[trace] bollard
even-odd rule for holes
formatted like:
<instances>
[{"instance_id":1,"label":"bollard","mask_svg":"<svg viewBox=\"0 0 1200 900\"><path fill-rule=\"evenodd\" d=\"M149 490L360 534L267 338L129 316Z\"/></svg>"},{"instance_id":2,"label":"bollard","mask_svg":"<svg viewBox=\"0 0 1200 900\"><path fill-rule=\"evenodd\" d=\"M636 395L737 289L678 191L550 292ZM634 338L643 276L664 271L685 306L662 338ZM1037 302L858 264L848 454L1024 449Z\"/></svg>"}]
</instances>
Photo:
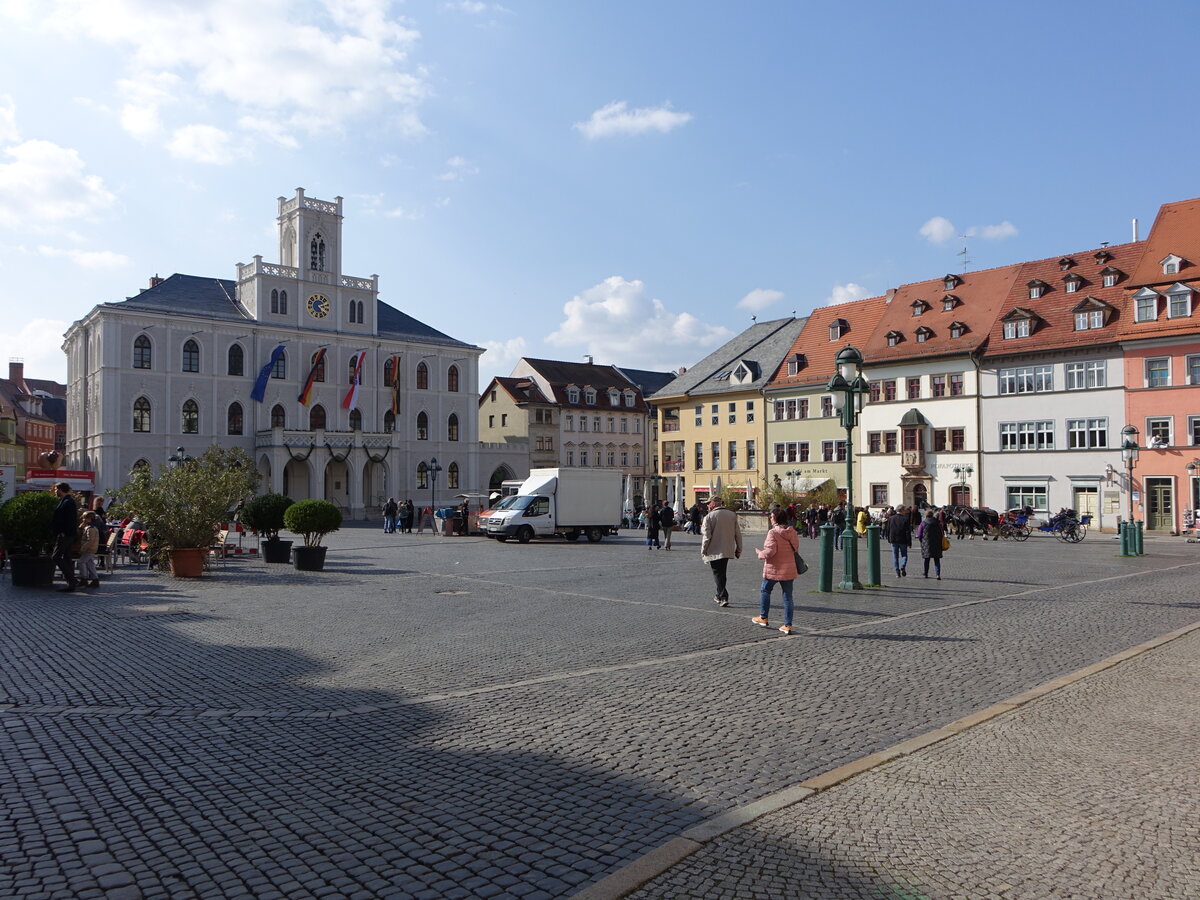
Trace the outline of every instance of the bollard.
<instances>
[{"instance_id":1,"label":"bollard","mask_svg":"<svg viewBox=\"0 0 1200 900\"><path fill-rule=\"evenodd\" d=\"M1140 556L1144 555L1143 530L1143 522L1138 521L1133 524L1133 532L1135 544L1134 547L1134 555Z\"/></svg>"},{"instance_id":2,"label":"bollard","mask_svg":"<svg viewBox=\"0 0 1200 900\"><path fill-rule=\"evenodd\" d=\"M833 544L834 526L827 524L819 527L819 552L820 556L819 575L819 592L833 592L833 574L832 570L834 551Z\"/></svg>"},{"instance_id":3,"label":"bollard","mask_svg":"<svg viewBox=\"0 0 1200 900\"><path fill-rule=\"evenodd\" d=\"M874 587L882 587L881 572L880 543L880 526L872 524L866 528L866 542L867 586Z\"/></svg>"},{"instance_id":4,"label":"bollard","mask_svg":"<svg viewBox=\"0 0 1200 900\"><path fill-rule=\"evenodd\" d=\"M1124 557L1129 557L1133 555L1130 545L1131 530L1126 527L1127 523L1122 519L1118 519L1117 527L1119 543L1119 556Z\"/></svg>"}]
</instances>

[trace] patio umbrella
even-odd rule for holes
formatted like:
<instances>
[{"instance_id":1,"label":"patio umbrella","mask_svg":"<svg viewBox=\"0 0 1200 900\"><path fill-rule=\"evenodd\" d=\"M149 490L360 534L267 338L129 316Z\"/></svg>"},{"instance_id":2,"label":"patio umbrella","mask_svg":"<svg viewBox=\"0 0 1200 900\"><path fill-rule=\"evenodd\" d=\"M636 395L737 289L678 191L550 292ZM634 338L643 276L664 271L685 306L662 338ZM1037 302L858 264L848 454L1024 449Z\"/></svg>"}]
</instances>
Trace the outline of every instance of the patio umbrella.
<instances>
[{"instance_id":1,"label":"patio umbrella","mask_svg":"<svg viewBox=\"0 0 1200 900\"><path fill-rule=\"evenodd\" d=\"M627 517L631 515L633 510L633 488L632 484L633 480L631 475L625 475L625 492L623 502L623 517Z\"/></svg>"},{"instance_id":2,"label":"patio umbrella","mask_svg":"<svg viewBox=\"0 0 1200 900\"><path fill-rule=\"evenodd\" d=\"M681 514L685 511L687 506L683 491L683 480L681 475L676 474L674 478L676 499L675 504L675 509L677 514Z\"/></svg>"},{"instance_id":3,"label":"patio umbrella","mask_svg":"<svg viewBox=\"0 0 1200 900\"><path fill-rule=\"evenodd\" d=\"M723 488L721 476L717 475L715 479L715 483L712 489L712 496L717 496L721 494Z\"/></svg>"},{"instance_id":4,"label":"patio umbrella","mask_svg":"<svg viewBox=\"0 0 1200 900\"><path fill-rule=\"evenodd\" d=\"M754 493L753 480L747 475L745 502L747 506L753 506Z\"/></svg>"}]
</instances>

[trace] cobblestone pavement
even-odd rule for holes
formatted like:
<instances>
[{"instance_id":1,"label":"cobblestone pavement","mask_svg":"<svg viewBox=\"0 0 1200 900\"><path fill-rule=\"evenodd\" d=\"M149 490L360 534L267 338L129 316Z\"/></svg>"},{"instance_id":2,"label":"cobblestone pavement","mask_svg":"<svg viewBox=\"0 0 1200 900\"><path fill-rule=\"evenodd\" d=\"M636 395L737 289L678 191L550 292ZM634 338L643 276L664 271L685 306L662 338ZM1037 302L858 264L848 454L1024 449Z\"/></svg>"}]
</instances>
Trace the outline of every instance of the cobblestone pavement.
<instances>
[{"instance_id":1,"label":"cobblestone pavement","mask_svg":"<svg viewBox=\"0 0 1200 900\"><path fill-rule=\"evenodd\" d=\"M1200 557L1183 543L1148 544L1152 557L1119 560L1113 541L956 542L945 560L946 581L889 578L884 590L819 595L809 575L797 590L796 637L752 627L760 565L747 559L730 566L732 606L717 608L694 536L678 535L674 551L646 551L633 532L598 544L500 544L481 539L386 534L350 526L332 536L326 573L303 573L253 560L235 560L192 583L126 568L86 595L0 588L0 897L172 897L557 897L567 895L710 817L915 735L1200 618L1193 598Z\"/></svg>"},{"instance_id":2,"label":"cobblestone pavement","mask_svg":"<svg viewBox=\"0 0 1200 900\"><path fill-rule=\"evenodd\" d=\"M1200 732L1200 633L1195 632L921 751L871 771L718 838L629 897L644 900L674 898L889 898L913 900L952 898L1176 898L1186 900L1200 896L1200 767L1195 758L1196 735Z\"/></svg>"}]
</instances>

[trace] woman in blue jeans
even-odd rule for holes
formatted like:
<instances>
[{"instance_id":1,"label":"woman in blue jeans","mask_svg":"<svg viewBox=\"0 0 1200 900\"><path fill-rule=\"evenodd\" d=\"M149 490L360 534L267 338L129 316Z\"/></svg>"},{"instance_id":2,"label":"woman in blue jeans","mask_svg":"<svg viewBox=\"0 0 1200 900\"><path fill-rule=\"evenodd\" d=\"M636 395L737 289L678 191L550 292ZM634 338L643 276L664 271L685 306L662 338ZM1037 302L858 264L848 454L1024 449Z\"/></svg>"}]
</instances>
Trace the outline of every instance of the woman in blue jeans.
<instances>
[{"instance_id":1,"label":"woman in blue jeans","mask_svg":"<svg viewBox=\"0 0 1200 900\"><path fill-rule=\"evenodd\" d=\"M772 514L774 525L767 534L763 549L756 550L757 556L764 561L762 585L760 591L760 615L752 618L752 622L761 627L769 627L769 615L771 594L776 583L780 585L783 597L784 624L778 629L781 633L789 635L793 633L792 623L793 613L793 583L798 574L795 559L798 548L798 536L795 530L788 525L788 515L785 509L775 509Z\"/></svg>"}]
</instances>

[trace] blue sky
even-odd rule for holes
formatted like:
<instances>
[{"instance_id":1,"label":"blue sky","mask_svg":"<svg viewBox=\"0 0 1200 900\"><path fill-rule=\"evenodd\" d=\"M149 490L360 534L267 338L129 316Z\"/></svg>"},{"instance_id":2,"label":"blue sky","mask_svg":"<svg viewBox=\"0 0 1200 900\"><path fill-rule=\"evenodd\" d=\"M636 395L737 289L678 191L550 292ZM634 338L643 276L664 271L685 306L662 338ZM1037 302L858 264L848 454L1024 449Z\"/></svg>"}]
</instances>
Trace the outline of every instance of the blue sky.
<instances>
[{"instance_id":1,"label":"blue sky","mask_svg":"<svg viewBox=\"0 0 1200 900\"><path fill-rule=\"evenodd\" d=\"M1199 194L1190 108L1191 58L1170 41L1195 8L1184 3L1029 3L590 2L318 0L0 0L0 264L6 285L0 354L24 358L29 375L66 380L61 333L96 303L132 296L155 272L230 277L256 253L275 260L274 199L301 186L315 198L346 197L343 267L350 275L380 274L383 300L462 340L485 346L480 379L507 372L521 354L659 369L689 365L750 324L963 269L964 242L972 270L1127 241L1134 216L1145 235L1159 204Z\"/></svg>"}]
</instances>

